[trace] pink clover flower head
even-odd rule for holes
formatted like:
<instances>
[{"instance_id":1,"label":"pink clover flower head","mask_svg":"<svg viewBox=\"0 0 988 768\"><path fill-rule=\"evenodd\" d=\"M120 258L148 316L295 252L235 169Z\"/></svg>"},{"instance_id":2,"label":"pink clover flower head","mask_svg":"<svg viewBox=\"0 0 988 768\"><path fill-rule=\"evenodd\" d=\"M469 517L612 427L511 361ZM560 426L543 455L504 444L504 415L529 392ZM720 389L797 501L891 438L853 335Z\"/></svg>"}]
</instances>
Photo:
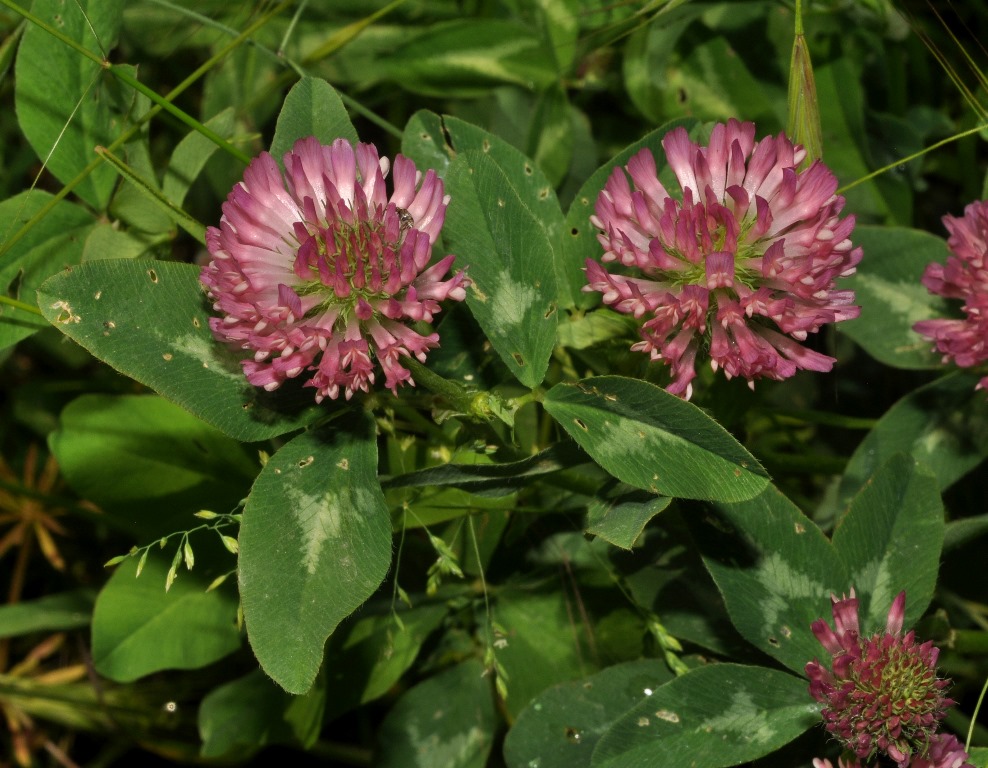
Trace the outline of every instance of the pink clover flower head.
<instances>
[{"instance_id":1,"label":"pink clover flower head","mask_svg":"<svg viewBox=\"0 0 988 768\"><path fill-rule=\"evenodd\" d=\"M988 200L970 203L966 208L963 217L944 216L943 221L950 234L948 245L952 253L944 264L934 263L928 265L922 278L922 284L931 292L950 299L960 299L963 303L964 319L934 319L917 322L913 327L915 331L933 341L936 350L943 355L943 362L954 361L959 367L973 367L988 360L988 264L985 259L988 252ZM988 389L988 375L978 382L977 389Z\"/></svg>"},{"instance_id":2,"label":"pink clover flower head","mask_svg":"<svg viewBox=\"0 0 988 768\"><path fill-rule=\"evenodd\" d=\"M855 758L847 758L842 757L838 759L838 768L864 768L861 762ZM833 768L833 765L829 759L813 758L813 768Z\"/></svg>"},{"instance_id":3,"label":"pink clover flower head","mask_svg":"<svg viewBox=\"0 0 988 768\"><path fill-rule=\"evenodd\" d=\"M845 748L862 760L871 760L882 754L890 758L898 767L942 765L919 760L941 760L940 753L950 755L953 744L944 736L935 734L939 723L954 702L943 695L951 681L937 678L936 667L939 651L931 642L917 644L913 630L902 634L906 593L900 593L891 604L885 630L864 638L860 633L857 600L852 590L850 598L832 598L833 628L820 618L811 624L812 631L831 657L830 670L816 660L806 665L805 671L810 680L809 692L823 707L821 712L826 729Z\"/></svg>"},{"instance_id":4,"label":"pink clover flower head","mask_svg":"<svg viewBox=\"0 0 988 768\"><path fill-rule=\"evenodd\" d=\"M722 369L727 377L742 376L753 386L755 378L786 379L800 369L829 371L835 361L800 344L826 324L858 317L852 290L835 290L835 279L853 274L863 252L849 240L855 221L853 216L839 217L845 198L836 195L837 179L819 160L803 171L796 170L806 153L782 134L755 142L755 124L732 121L715 125L706 147L692 142L682 126L671 131L661 140L668 162L678 181L675 197L659 182L655 160L648 148L638 152L623 169L616 167L597 199L592 221L604 250L601 262L586 261L587 291L601 292L605 305L641 320L640 341L631 347L669 366L672 378L668 391L690 399L698 354L707 351L713 370Z\"/></svg>"},{"instance_id":5,"label":"pink clover flower head","mask_svg":"<svg viewBox=\"0 0 988 768\"><path fill-rule=\"evenodd\" d=\"M201 279L221 316L209 320L215 338L255 353L242 363L248 382L269 391L306 372L317 402L365 391L374 383L378 364L385 375L385 386L395 392L398 386L414 382L400 358L411 355L424 362L428 350L438 346L438 335L417 333L408 323L431 322L444 299L464 300L466 279L462 271L444 280L454 258L451 254L429 267L432 249L441 229L449 199L433 169L422 175L408 158L397 155L392 168L371 143L354 146L340 137L329 147L312 137L300 139L284 157L284 175L270 154L264 152L254 159L223 205L219 227L209 227L205 235L212 260L202 269ZM390 169L394 188L389 196L384 183Z\"/></svg>"},{"instance_id":6,"label":"pink clover flower head","mask_svg":"<svg viewBox=\"0 0 988 768\"><path fill-rule=\"evenodd\" d=\"M929 747L925 755L913 756L908 768L974 768L973 764L969 762L969 756L957 738L954 734L938 733L932 737ZM855 757L842 757L838 759L838 768L865 768L863 763ZM814 768L834 768L830 760L816 758L812 761Z\"/></svg>"}]
</instances>

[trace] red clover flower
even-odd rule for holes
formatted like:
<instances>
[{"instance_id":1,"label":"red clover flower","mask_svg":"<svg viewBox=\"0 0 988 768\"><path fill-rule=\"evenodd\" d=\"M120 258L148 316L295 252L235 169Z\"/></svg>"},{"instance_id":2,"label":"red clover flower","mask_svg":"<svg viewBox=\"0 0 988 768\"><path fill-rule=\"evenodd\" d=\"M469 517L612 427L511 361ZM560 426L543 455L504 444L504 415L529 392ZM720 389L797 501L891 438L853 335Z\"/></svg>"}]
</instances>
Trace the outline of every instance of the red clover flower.
<instances>
[{"instance_id":1,"label":"red clover flower","mask_svg":"<svg viewBox=\"0 0 988 768\"><path fill-rule=\"evenodd\" d=\"M673 379L667 391L690 399L697 355L706 348L714 371L722 368L727 377L744 376L752 387L755 378L786 379L800 369L830 371L835 360L800 344L826 324L858 317L853 291L834 289L835 278L852 275L863 251L849 240L855 221L853 216L839 217L845 198L836 195L837 177L819 160L802 171L796 170L807 154L782 134L755 142L755 125L732 120L714 127L706 147L692 142L682 126L670 131L661 142L679 187L671 195L658 179L655 158L647 148L632 157L624 170L616 167L598 198L592 220L604 251L601 261L632 270L628 275L612 272L593 260L586 261L587 290L600 292L606 305L642 320L641 341L631 347L669 365Z\"/></svg>"},{"instance_id":2,"label":"red clover flower","mask_svg":"<svg viewBox=\"0 0 988 768\"><path fill-rule=\"evenodd\" d=\"M936 350L943 355L943 363L952 360L960 367L972 367L988 360L988 265L985 258L988 253L988 200L969 204L961 218L946 215L942 220L950 233L948 245L952 253L945 265L934 263L927 266L921 282L929 291L944 297L963 300L964 319L934 319L918 322L913 326L915 331L933 341ZM988 375L978 382L977 389L988 389Z\"/></svg>"},{"instance_id":3,"label":"red clover flower","mask_svg":"<svg viewBox=\"0 0 988 768\"><path fill-rule=\"evenodd\" d=\"M313 372L305 385L316 388L315 400L349 398L375 382L375 360L385 374L385 386L395 392L399 384L414 383L400 357L413 355L423 363L428 350L438 346L438 334L421 335L408 322L431 322L443 299L464 300L466 278L462 272L443 280L455 256L449 255L429 267L432 248L443 224L448 201L442 182L431 169L423 177L410 160L398 154L393 165L393 192L389 198L384 184L390 165L371 144L357 144L356 150L343 138L328 146L311 137L300 139L284 157L284 175L267 151L255 157L224 203L219 228L210 227L205 235L212 260L202 269L201 278L222 317L210 319L214 336L255 353L242 363L248 382L270 391L305 372Z\"/></svg>"},{"instance_id":4,"label":"red clover flower","mask_svg":"<svg viewBox=\"0 0 988 768\"><path fill-rule=\"evenodd\" d=\"M899 768L960 768L967 765L968 756L954 735L936 732L939 724L953 702L943 694L950 681L937 678L936 667L939 651L932 642L916 643L914 631L902 634L905 604L905 591L896 596L889 611L885 630L866 638L860 636L857 600L852 590L850 598L832 598L833 628L820 618L810 625L813 633L833 658L830 670L815 660L806 666L810 695L824 705L821 713L827 730L853 756L839 762L841 768L862 768L866 762L886 756ZM833 768L828 760L814 760L815 768Z\"/></svg>"}]
</instances>

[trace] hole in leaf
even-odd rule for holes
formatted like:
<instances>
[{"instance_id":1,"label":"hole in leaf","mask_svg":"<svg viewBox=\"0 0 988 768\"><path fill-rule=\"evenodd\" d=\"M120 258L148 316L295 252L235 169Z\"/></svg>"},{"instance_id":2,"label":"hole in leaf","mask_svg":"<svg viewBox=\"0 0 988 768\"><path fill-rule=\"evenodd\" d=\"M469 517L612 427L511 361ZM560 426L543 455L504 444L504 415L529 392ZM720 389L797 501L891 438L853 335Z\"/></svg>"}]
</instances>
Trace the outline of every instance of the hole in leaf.
<instances>
[{"instance_id":1,"label":"hole in leaf","mask_svg":"<svg viewBox=\"0 0 988 768\"><path fill-rule=\"evenodd\" d=\"M585 422L584 423L581 419L575 418L574 422L577 426L585 431L588 431L588 428Z\"/></svg>"},{"instance_id":2,"label":"hole in leaf","mask_svg":"<svg viewBox=\"0 0 988 768\"><path fill-rule=\"evenodd\" d=\"M201 324L198 318L194 317L192 320L192 322L195 328L200 328Z\"/></svg>"},{"instance_id":3,"label":"hole in leaf","mask_svg":"<svg viewBox=\"0 0 988 768\"><path fill-rule=\"evenodd\" d=\"M154 283L158 283L159 278L155 270L150 268L147 272L153 284Z\"/></svg>"},{"instance_id":4,"label":"hole in leaf","mask_svg":"<svg viewBox=\"0 0 988 768\"><path fill-rule=\"evenodd\" d=\"M516 352L511 354L513 358L518 365L522 367L525 365L525 361L522 355Z\"/></svg>"},{"instance_id":5,"label":"hole in leaf","mask_svg":"<svg viewBox=\"0 0 988 768\"><path fill-rule=\"evenodd\" d=\"M530 175L534 172L530 164L526 163L525 163L524 168L524 172L526 175Z\"/></svg>"},{"instance_id":6,"label":"hole in leaf","mask_svg":"<svg viewBox=\"0 0 988 768\"><path fill-rule=\"evenodd\" d=\"M576 236L578 236L580 231L577 227L573 227L571 230L571 235L575 237Z\"/></svg>"},{"instance_id":7,"label":"hole in leaf","mask_svg":"<svg viewBox=\"0 0 988 768\"><path fill-rule=\"evenodd\" d=\"M768 644L776 648L780 647L780 643L777 639L773 637L768 637L767 640Z\"/></svg>"},{"instance_id":8,"label":"hole in leaf","mask_svg":"<svg viewBox=\"0 0 988 768\"><path fill-rule=\"evenodd\" d=\"M301 470L301 468L305 468L313 464L314 460L314 456L311 455L303 459L298 462L298 466Z\"/></svg>"}]
</instances>

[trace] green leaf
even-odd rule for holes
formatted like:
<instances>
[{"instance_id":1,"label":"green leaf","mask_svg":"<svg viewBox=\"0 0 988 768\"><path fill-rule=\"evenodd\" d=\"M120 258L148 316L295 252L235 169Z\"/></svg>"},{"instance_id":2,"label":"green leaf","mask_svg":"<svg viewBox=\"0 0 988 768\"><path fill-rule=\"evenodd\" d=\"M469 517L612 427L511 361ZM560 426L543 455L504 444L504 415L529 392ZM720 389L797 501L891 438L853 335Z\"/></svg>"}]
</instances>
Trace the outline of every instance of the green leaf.
<instances>
[{"instance_id":1,"label":"green leaf","mask_svg":"<svg viewBox=\"0 0 988 768\"><path fill-rule=\"evenodd\" d=\"M910 626L924 613L933 595L945 532L942 504L936 477L909 456L899 454L887 462L852 501L848 512L838 523L833 535L833 546L845 564L850 583L860 595L860 612L863 634L884 628L889 608L897 594L904 589L907 593L905 626Z\"/></svg>"},{"instance_id":2,"label":"green leaf","mask_svg":"<svg viewBox=\"0 0 988 768\"><path fill-rule=\"evenodd\" d=\"M603 376L553 387L545 396L545 408L582 448L613 476L637 488L672 497L737 501L752 498L762 491L769 482L766 471L726 430L696 407L647 382L613 376Z\"/></svg>"},{"instance_id":3,"label":"green leaf","mask_svg":"<svg viewBox=\"0 0 988 768\"><path fill-rule=\"evenodd\" d=\"M497 660L507 673L508 696L505 704L511 716L517 716L533 698L547 688L558 683L579 678L595 670L595 664L590 660L588 648L590 628L574 622L567 595L562 592L532 593L518 589L501 591L493 611L494 619L504 631L507 641L505 646L495 650Z\"/></svg>"},{"instance_id":4,"label":"green leaf","mask_svg":"<svg viewBox=\"0 0 988 768\"><path fill-rule=\"evenodd\" d=\"M983 392L975 389L979 376L959 371L916 389L889 408L856 449L847 466L841 481L840 497L848 500L876 470L899 452L906 452L935 473L941 490L945 490L988 457L988 403Z\"/></svg>"},{"instance_id":5,"label":"green leaf","mask_svg":"<svg viewBox=\"0 0 988 768\"><path fill-rule=\"evenodd\" d=\"M629 492L626 486L605 498L596 498L588 506L585 528L587 533L598 536L618 547L630 550L648 522L653 517L668 507L671 499L663 496L654 496L642 491Z\"/></svg>"},{"instance_id":6,"label":"green leaf","mask_svg":"<svg viewBox=\"0 0 988 768\"><path fill-rule=\"evenodd\" d=\"M34 600L0 606L0 638L7 638L37 632L47 632L80 628L88 625L91 619L95 595L91 590L82 589L47 596Z\"/></svg>"},{"instance_id":7,"label":"green leaf","mask_svg":"<svg viewBox=\"0 0 988 768\"><path fill-rule=\"evenodd\" d=\"M827 165L844 182L860 179L879 166L863 148L868 146L869 136L865 124L865 94L862 84L862 64L854 57L837 56L817 61L814 70L824 141L824 155ZM846 209L859 216L902 224L910 222L912 215L912 195L906 179L887 173L856 185L846 193L847 202ZM851 239L856 241L857 229Z\"/></svg>"},{"instance_id":8,"label":"green leaf","mask_svg":"<svg viewBox=\"0 0 988 768\"><path fill-rule=\"evenodd\" d=\"M162 192L165 197L177 205L182 205L189 189L218 148L214 142L194 129L182 139L175 147L162 183ZM232 108L228 108L206 121L205 125L222 137L229 140L233 134L234 124L234 112Z\"/></svg>"},{"instance_id":9,"label":"green leaf","mask_svg":"<svg viewBox=\"0 0 988 768\"><path fill-rule=\"evenodd\" d=\"M113 77L97 64L67 46L36 25L29 24L21 42L15 66L15 98L17 118L24 135L51 173L64 183L70 181L95 157L94 148L98 145L109 145L121 131L121 112L111 95L120 89ZM115 46L123 15L123 0L82 0L68 4L55 0L35 0L30 9L34 14L98 56L105 57ZM73 191L97 210L105 210L117 177L112 167L98 165Z\"/></svg>"},{"instance_id":10,"label":"green leaf","mask_svg":"<svg viewBox=\"0 0 988 768\"><path fill-rule=\"evenodd\" d=\"M587 283L583 269L587 259L599 260L603 252L602 248L596 237L597 231L590 223L590 217L594 212L597 198L604 187L614 168L624 166L630 158L644 148L649 149L655 157L660 179L668 188L676 189L675 177L669 178L670 170L664 160L665 156L661 143L662 138L674 128L681 125L693 134L700 124L692 117L669 122L624 149L592 174L580 188L572 202L566 216L562 241L562 257L560 261L561 282L568 287L568 294L576 307L583 309L593 306L598 300L598 294L581 291Z\"/></svg>"},{"instance_id":11,"label":"green leaf","mask_svg":"<svg viewBox=\"0 0 988 768\"><path fill-rule=\"evenodd\" d=\"M484 95L491 86L509 84L532 90L545 88L557 79L555 63L550 52L532 30L517 21L486 18L482 19L466 19L432 25L419 34L404 39L392 52L378 58L370 69L370 74L396 81L406 90L423 95L451 98Z\"/></svg>"},{"instance_id":12,"label":"green leaf","mask_svg":"<svg viewBox=\"0 0 988 768\"><path fill-rule=\"evenodd\" d=\"M543 768L589 768L594 748L604 733L623 715L673 677L665 664L655 659L644 659L615 665L585 679L564 683L547 689L522 711L505 739L504 756L508 768L529 768L533 765Z\"/></svg>"},{"instance_id":13,"label":"green leaf","mask_svg":"<svg viewBox=\"0 0 988 768\"><path fill-rule=\"evenodd\" d=\"M587 462L587 456L571 445L559 444L547 449L534 456L514 462L502 463L447 464L428 468L382 480L383 489L441 486L452 486L481 496L502 496L515 492L531 483L531 478L555 472Z\"/></svg>"},{"instance_id":14,"label":"green leaf","mask_svg":"<svg viewBox=\"0 0 988 768\"><path fill-rule=\"evenodd\" d=\"M49 445L70 485L80 496L93 501L114 517L115 522L149 540L189 525L193 509L204 504L226 511L244 497L260 466L244 447L170 402L153 395L92 395L79 396L62 411L59 428L49 436Z\"/></svg>"},{"instance_id":15,"label":"green leaf","mask_svg":"<svg viewBox=\"0 0 988 768\"><path fill-rule=\"evenodd\" d=\"M322 724L326 695L325 685L316 685L307 695L298 697L288 694L279 688L259 669L215 689L203 698L198 715L198 725L202 744L199 755L204 758L237 757L245 756L268 744L283 743L287 744L298 743L308 748L316 741Z\"/></svg>"},{"instance_id":16,"label":"green leaf","mask_svg":"<svg viewBox=\"0 0 988 768\"><path fill-rule=\"evenodd\" d=\"M556 84L541 94L536 104L531 123L529 140L527 144L528 153L555 187L564 179L572 161L574 139L570 107L565 91L560 85Z\"/></svg>"},{"instance_id":17,"label":"green leaf","mask_svg":"<svg viewBox=\"0 0 988 768\"><path fill-rule=\"evenodd\" d=\"M725 663L698 668L660 687L616 722L601 739L594 750L591 765L596 768L680 768L686 764L694 768L720 768L750 761L776 750L820 722L818 705L808 695L805 680L777 670Z\"/></svg>"},{"instance_id":18,"label":"green leaf","mask_svg":"<svg viewBox=\"0 0 988 768\"><path fill-rule=\"evenodd\" d=\"M469 660L435 675L411 689L401 698L384 721L378 733L379 750L374 763L379 768L484 768L493 743L496 718L490 685L479 661Z\"/></svg>"},{"instance_id":19,"label":"green leaf","mask_svg":"<svg viewBox=\"0 0 988 768\"><path fill-rule=\"evenodd\" d=\"M151 388L232 437L245 441L256 441L293 431L325 414L300 387L287 386L272 394L251 386L243 376L237 355L213 337L208 324L207 300L200 285L198 266L144 260L91 262L53 276L38 289L39 306L52 324L104 362Z\"/></svg>"},{"instance_id":20,"label":"green leaf","mask_svg":"<svg viewBox=\"0 0 988 768\"><path fill-rule=\"evenodd\" d=\"M503 361L523 385L535 388L543 380L554 345L557 313L553 247L544 224L499 164L483 152L467 151L454 160L446 177L447 189L453 200L448 210L444 234L448 246L469 269L471 285L467 292L467 302L472 312Z\"/></svg>"},{"instance_id":21,"label":"green leaf","mask_svg":"<svg viewBox=\"0 0 988 768\"><path fill-rule=\"evenodd\" d=\"M920 282L926 266L933 262L944 262L949 252L943 239L921 231L897 227L857 226L851 236L852 242L863 247L865 255L855 274L844 286L854 289L856 300L862 307L860 318L838 324L837 328L863 347L872 357L890 366L910 369L939 367L941 357L933 351L933 343L911 329L918 321L947 315L947 303L941 298L930 293Z\"/></svg>"},{"instance_id":22,"label":"green leaf","mask_svg":"<svg viewBox=\"0 0 988 768\"><path fill-rule=\"evenodd\" d=\"M248 498L240 533L239 582L249 641L263 669L281 686L291 693L305 693L310 688L322 663L324 644L340 622L369 597L382 582L391 561L391 521L377 478L377 452L374 423L369 414L337 422L323 430L304 433L284 445L264 466Z\"/></svg>"},{"instance_id":23,"label":"green leaf","mask_svg":"<svg viewBox=\"0 0 988 768\"><path fill-rule=\"evenodd\" d=\"M448 611L443 605L426 605L400 612L397 616L390 613L363 617L333 634L327 648L325 668L328 684L335 693L327 703L326 718L330 719L360 705L381 697L397 683L403 674L414 662L425 639L439 624Z\"/></svg>"},{"instance_id":24,"label":"green leaf","mask_svg":"<svg viewBox=\"0 0 988 768\"><path fill-rule=\"evenodd\" d=\"M92 650L94 666L99 673L117 682L129 682L154 672L170 669L195 669L211 663L237 650L242 643L236 625L237 599L229 590L206 591L206 587L216 574L204 565L176 580L169 592L164 591L169 557L157 551L150 554L140 578L135 577L137 563L132 559L120 565L98 596L92 618Z\"/></svg>"},{"instance_id":25,"label":"green leaf","mask_svg":"<svg viewBox=\"0 0 988 768\"><path fill-rule=\"evenodd\" d=\"M733 624L744 638L794 671L801 673L806 663L822 653L821 647L809 628L815 619L829 616L830 595L847 592L848 582L844 564L820 529L773 486L754 499L741 503L715 505L720 518L734 529L726 534L721 526L703 525L690 518L695 540L700 548L704 563L720 590Z\"/></svg>"},{"instance_id":26,"label":"green leaf","mask_svg":"<svg viewBox=\"0 0 988 768\"><path fill-rule=\"evenodd\" d=\"M314 135L321 143L329 145L337 138L344 138L354 145L358 142L358 137L339 95L327 81L317 78L303 77L288 93L278 118L269 153L280 163L285 153L289 151L297 140Z\"/></svg>"},{"instance_id":27,"label":"green leaf","mask_svg":"<svg viewBox=\"0 0 988 768\"><path fill-rule=\"evenodd\" d=\"M564 225L563 216L552 184L537 164L505 140L477 126L451 116L439 116L424 110L416 113L406 126L402 142L402 151L422 167L433 167L440 176L445 176L451 161L457 155L474 149L487 155L500 167L523 202L542 224L552 248L552 262L556 275L556 285L560 306L571 307L573 303L561 279L559 259L561 254L557 244L561 241Z\"/></svg>"},{"instance_id":28,"label":"green leaf","mask_svg":"<svg viewBox=\"0 0 988 768\"><path fill-rule=\"evenodd\" d=\"M0 258L0 292L27 303L35 304L35 290L52 274L66 266L81 261L86 233L95 223L93 218L83 207L61 200L47 215L36 224ZM52 195L38 189L21 193L0 203L0 240L4 240L16 231L52 199ZM0 350L13 345L41 329L48 327L48 323L37 315L0 303Z\"/></svg>"},{"instance_id":29,"label":"green leaf","mask_svg":"<svg viewBox=\"0 0 988 768\"><path fill-rule=\"evenodd\" d=\"M426 168L433 168L439 177L445 177L450 163L456 153L446 142L446 135L442 117L427 110L419 110L413 114L406 124L402 137L402 153L414 161L419 169Z\"/></svg>"},{"instance_id":30,"label":"green leaf","mask_svg":"<svg viewBox=\"0 0 988 768\"><path fill-rule=\"evenodd\" d=\"M123 230L108 222L102 222L93 226L85 240L82 256L82 262L106 259L134 259L146 253L154 247L155 239L135 230ZM50 270L46 277L50 275L54 270Z\"/></svg>"},{"instance_id":31,"label":"green leaf","mask_svg":"<svg viewBox=\"0 0 988 768\"><path fill-rule=\"evenodd\" d=\"M676 52L676 46L689 26L705 10L694 3L668 13L658 14L647 24L641 26L629 37L622 59L622 73L625 87L632 102L652 123L660 123L667 118L668 105L671 100L681 98L682 94L672 84L669 77L656 77L657 72L667 73L672 72L681 79ZM676 109L676 113L681 113L682 109Z\"/></svg>"}]
</instances>

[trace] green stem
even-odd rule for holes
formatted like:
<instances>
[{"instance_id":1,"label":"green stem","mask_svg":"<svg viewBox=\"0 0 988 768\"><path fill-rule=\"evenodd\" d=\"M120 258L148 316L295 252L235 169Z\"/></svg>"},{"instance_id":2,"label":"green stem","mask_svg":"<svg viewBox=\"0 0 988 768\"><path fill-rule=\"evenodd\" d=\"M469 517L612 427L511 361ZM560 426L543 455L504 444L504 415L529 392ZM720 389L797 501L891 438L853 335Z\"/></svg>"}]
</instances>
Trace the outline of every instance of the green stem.
<instances>
[{"instance_id":1,"label":"green stem","mask_svg":"<svg viewBox=\"0 0 988 768\"><path fill-rule=\"evenodd\" d=\"M164 100L173 100L197 81L217 64L284 9L291 5L292 0L284 0L280 4L257 20L205 62L165 96ZM16 232L0 246L0 259L63 199L97 167L103 162L103 158L96 157L75 177L66 184ZM161 111L162 107L155 105L106 148L113 152L131 139L144 125ZM0 3L10 6L10 0L0 0ZM18 11L23 10L13 6Z\"/></svg>"},{"instance_id":2,"label":"green stem","mask_svg":"<svg viewBox=\"0 0 988 768\"><path fill-rule=\"evenodd\" d=\"M887 165L852 182L838 189L836 194L843 194L847 191L898 166L903 165L928 153L955 141L979 132L988 127L988 123L982 124L940 141L915 153Z\"/></svg>"},{"instance_id":3,"label":"green stem","mask_svg":"<svg viewBox=\"0 0 988 768\"><path fill-rule=\"evenodd\" d=\"M988 691L988 680L987 678L982 688L976 704L973 716L966 736L965 745L965 751L969 752L978 714L984 701L986 694Z\"/></svg>"},{"instance_id":4,"label":"green stem","mask_svg":"<svg viewBox=\"0 0 988 768\"><path fill-rule=\"evenodd\" d=\"M412 357L402 359L403 364L407 366L418 383L424 386L432 392L440 396L458 411L491 422L494 414L485 405L490 397L489 393L481 392L470 392L457 383L438 375Z\"/></svg>"},{"instance_id":5,"label":"green stem","mask_svg":"<svg viewBox=\"0 0 988 768\"><path fill-rule=\"evenodd\" d=\"M6 304L15 308L43 317L43 314L39 308L29 303L25 302L0 294L0 304Z\"/></svg>"},{"instance_id":6,"label":"green stem","mask_svg":"<svg viewBox=\"0 0 988 768\"><path fill-rule=\"evenodd\" d=\"M235 147L217 133L174 105L167 97L162 97L155 91L142 83L130 74L123 65L109 65L108 70L118 79L144 95L161 108L192 129L198 132L232 156L246 165L252 160L248 155Z\"/></svg>"},{"instance_id":7,"label":"green stem","mask_svg":"<svg viewBox=\"0 0 988 768\"><path fill-rule=\"evenodd\" d=\"M871 430L878 424L878 419L843 416L845 415L807 409L775 409L771 411L761 411L765 416L776 418L781 421L787 421L798 424L817 424L853 430Z\"/></svg>"},{"instance_id":8,"label":"green stem","mask_svg":"<svg viewBox=\"0 0 988 768\"><path fill-rule=\"evenodd\" d=\"M105 147L97 146L95 150L97 154L105 159L153 200L164 208L175 221L202 244L205 245L205 227L193 217L162 194L155 185L136 172L122 160Z\"/></svg>"}]
</instances>

